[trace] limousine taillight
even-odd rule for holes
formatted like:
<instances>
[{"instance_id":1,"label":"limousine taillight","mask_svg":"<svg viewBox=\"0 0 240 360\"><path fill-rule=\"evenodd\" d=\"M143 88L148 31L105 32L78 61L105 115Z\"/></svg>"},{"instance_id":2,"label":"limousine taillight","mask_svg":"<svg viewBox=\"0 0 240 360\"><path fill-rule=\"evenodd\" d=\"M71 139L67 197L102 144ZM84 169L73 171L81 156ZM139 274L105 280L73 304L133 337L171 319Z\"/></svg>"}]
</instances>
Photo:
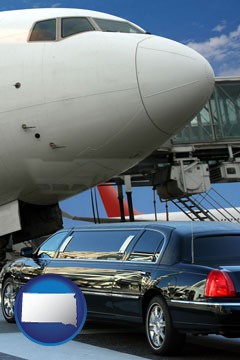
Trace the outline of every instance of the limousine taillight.
<instances>
[{"instance_id":1,"label":"limousine taillight","mask_svg":"<svg viewBox=\"0 0 240 360\"><path fill-rule=\"evenodd\" d=\"M220 270L212 270L209 274L207 278L205 290L205 296L208 297L235 297L236 295L236 291L233 283L228 273Z\"/></svg>"}]
</instances>

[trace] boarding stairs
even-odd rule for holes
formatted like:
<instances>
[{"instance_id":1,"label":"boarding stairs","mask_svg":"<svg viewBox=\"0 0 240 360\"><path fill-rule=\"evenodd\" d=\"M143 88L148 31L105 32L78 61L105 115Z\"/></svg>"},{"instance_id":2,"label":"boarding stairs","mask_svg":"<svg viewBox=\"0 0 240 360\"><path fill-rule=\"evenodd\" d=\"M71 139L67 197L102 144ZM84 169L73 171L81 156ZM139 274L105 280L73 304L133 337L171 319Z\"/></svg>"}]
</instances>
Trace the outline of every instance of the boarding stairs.
<instances>
[{"instance_id":1,"label":"boarding stairs","mask_svg":"<svg viewBox=\"0 0 240 360\"><path fill-rule=\"evenodd\" d=\"M219 193L215 189L211 188L208 192L196 195L192 195L186 196L171 200L172 203L187 216L190 220L195 221L218 221L221 217L221 221L232 222L236 222L240 223L240 211L230 203ZM234 210L234 214L235 215L230 211Z\"/></svg>"}]
</instances>

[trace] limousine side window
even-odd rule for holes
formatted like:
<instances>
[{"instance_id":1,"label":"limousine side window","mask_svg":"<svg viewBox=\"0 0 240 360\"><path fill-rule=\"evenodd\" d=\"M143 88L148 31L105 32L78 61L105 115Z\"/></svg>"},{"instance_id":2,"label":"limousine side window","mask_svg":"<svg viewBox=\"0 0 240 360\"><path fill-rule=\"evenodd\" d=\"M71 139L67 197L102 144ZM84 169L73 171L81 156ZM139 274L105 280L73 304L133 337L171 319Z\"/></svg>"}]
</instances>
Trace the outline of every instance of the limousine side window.
<instances>
[{"instance_id":1,"label":"limousine side window","mask_svg":"<svg viewBox=\"0 0 240 360\"><path fill-rule=\"evenodd\" d=\"M161 233L157 231L148 230L144 232L135 245L127 260L130 261L144 261L155 262L157 259L163 246L164 242L164 235Z\"/></svg>"},{"instance_id":2,"label":"limousine side window","mask_svg":"<svg viewBox=\"0 0 240 360\"><path fill-rule=\"evenodd\" d=\"M219 235L217 236L199 237L194 239L194 257L193 261L198 264L217 264L238 265L239 263L240 235Z\"/></svg>"},{"instance_id":3,"label":"limousine side window","mask_svg":"<svg viewBox=\"0 0 240 360\"><path fill-rule=\"evenodd\" d=\"M63 232L57 233L52 236L41 245L37 252L37 256L42 258L43 257L47 256L48 257L54 257L54 255L59 248L60 245L66 236L68 232L64 231Z\"/></svg>"},{"instance_id":4,"label":"limousine side window","mask_svg":"<svg viewBox=\"0 0 240 360\"><path fill-rule=\"evenodd\" d=\"M74 233L70 241L63 252L59 254L60 258L90 259L107 260L119 260L123 258L124 253L122 250L125 244L129 243L129 239L133 239L137 231L116 231L78 231Z\"/></svg>"}]
</instances>

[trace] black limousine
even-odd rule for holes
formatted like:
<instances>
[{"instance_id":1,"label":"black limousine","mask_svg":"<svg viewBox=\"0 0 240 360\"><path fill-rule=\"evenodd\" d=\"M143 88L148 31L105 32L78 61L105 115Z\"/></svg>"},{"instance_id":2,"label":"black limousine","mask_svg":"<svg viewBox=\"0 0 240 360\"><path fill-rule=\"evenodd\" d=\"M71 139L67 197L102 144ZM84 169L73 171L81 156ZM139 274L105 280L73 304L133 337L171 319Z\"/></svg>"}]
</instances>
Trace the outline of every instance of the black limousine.
<instances>
[{"instance_id":1,"label":"black limousine","mask_svg":"<svg viewBox=\"0 0 240 360\"><path fill-rule=\"evenodd\" d=\"M29 248L22 249L23 258L7 265L2 269L0 280L2 285L1 302L3 315L8 322L14 322L14 302L18 289L30 279L41 274L56 273L67 277L77 284L85 295L88 311L88 318L145 324L148 342L153 351L162 355L179 351L183 345L186 333L201 334L219 334L229 337L240 337L240 228L238 224L212 222L160 222L158 223L136 223L105 225L94 225L68 230L62 230L53 235L32 254Z\"/></svg>"}]
</instances>

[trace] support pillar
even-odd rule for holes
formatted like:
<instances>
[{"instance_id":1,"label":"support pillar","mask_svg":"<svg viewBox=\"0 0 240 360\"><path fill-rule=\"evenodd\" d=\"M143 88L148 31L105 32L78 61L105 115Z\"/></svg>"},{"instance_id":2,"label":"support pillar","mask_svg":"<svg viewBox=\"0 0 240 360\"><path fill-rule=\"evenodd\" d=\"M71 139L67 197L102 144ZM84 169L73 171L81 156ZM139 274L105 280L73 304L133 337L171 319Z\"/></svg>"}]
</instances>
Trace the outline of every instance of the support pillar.
<instances>
[{"instance_id":1,"label":"support pillar","mask_svg":"<svg viewBox=\"0 0 240 360\"><path fill-rule=\"evenodd\" d=\"M122 186L121 184L116 185L118 186L118 197L120 212L121 222L125 222L126 221L125 217L124 208L123 193Z\"/></svg>"},{"instance_id":2,"label":"support pillar","mask_svg":"<svg viewBox=\"0 0 240 360\"><path fill-rule=\"evenodd\" d=\"M124 177L125 186L126 190L128 204L129 216L130 223L134 221L134 213L132 199L132 191L131 180L131 176L127 175L125 176Z\"/></svg>"}]
</instances>

